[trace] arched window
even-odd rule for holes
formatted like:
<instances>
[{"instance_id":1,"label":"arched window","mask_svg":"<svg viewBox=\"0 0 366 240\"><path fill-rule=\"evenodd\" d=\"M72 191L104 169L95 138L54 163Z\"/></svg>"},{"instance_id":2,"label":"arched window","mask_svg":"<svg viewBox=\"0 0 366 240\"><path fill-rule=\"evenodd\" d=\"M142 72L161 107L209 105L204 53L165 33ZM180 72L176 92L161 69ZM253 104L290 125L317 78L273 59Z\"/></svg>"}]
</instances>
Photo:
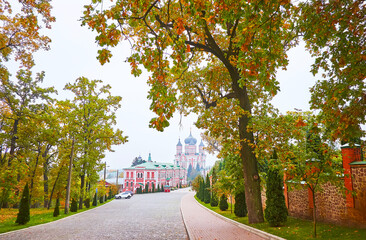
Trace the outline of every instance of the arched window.
<instances>
[{"instance_id":1,"label":"arched window","mask_svg":"<svg viewBox=\"0 0 366 240\"><path fill-rule=\"evenodd\" d=\"M128 182L126 182L126 187L128 187Z\"/></svg>"}]
</instances>

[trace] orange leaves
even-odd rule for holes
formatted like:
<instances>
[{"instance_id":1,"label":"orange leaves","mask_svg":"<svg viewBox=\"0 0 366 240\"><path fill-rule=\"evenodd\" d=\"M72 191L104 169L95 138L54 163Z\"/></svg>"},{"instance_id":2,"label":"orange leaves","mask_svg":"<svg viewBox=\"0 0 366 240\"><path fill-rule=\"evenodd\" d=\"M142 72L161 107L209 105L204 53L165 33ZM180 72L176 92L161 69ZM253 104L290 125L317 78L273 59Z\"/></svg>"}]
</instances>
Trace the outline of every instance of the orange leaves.
<instances>
[{"instance_id":1,"label":"orange leaves","mask_svg":"<svg viewBox=\"0 0 366 240\"><path fill-rule=\"evenodd\" d=\"M176 26L177 32L178 35L182 34L185 29L183 19L181 18L179 18L178 17Z\"/></svg>"},{"instance_id":2,"label":"orange leaves","mask_svg":"<svg viewBox=\"0 0 366 240\"><path fill-rule=\"evenodd\" d=\"M302 117L300 117L296 120L295 125L297 127L303 127L308 125L303 121Z\"/></svg>"}]
</instances>

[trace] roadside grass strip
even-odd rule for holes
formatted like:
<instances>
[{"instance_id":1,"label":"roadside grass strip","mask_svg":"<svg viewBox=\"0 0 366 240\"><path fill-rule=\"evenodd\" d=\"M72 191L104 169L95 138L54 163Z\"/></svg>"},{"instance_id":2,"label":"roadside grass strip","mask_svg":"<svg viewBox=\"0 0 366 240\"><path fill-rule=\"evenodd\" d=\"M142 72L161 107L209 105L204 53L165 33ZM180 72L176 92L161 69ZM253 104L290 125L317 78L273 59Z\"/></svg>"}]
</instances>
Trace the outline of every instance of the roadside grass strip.
<instances>
[{"instance_id":1,"label":"roadside grass strip","mask_svg":"<svg viewBox=\"0 0 366 240\"><path fill-rule=\"evenodd\" d=\"M225 211L221 211L218 207L214 207L201 201L195 196L198 203L211 210L225 217L246 225L250 226L271 234L290 240L296 240L315 239L312 237L313 229L313 221L299 219L288 216L287 222L284 226L278 227L273 227L269 226L268 222L261 223L257 224L248 224L248 217L236 217L233 209L233 213L230 212L231 206L229 202L229 208ZM338 239L347 240L366 239L366 229L362 229L345 227L329 224L318 222L317 225L317 239Z\"/></svg>"},{"instance_id":2,"label":"roadside grass strip","mask_svg":"<svg viewBox=\"0 0 366 240\"><path fill-rule=\"evenodd\" d=\"M30 214L31 215L30 220L27 224L23 225L19 225L15 223L19 209L6 208L0 209L0 234L16 230L18 230L34 226L51 222L67 217L80 213L96 208L105 204L113 200L112 198L101 204L99 202L98 206L90 206L90 208L83 207L80 211L79 208L77 212L70 212L67 214L64 213L64 209L60 207L60 215L57 217L53 217L54 208L50 208L48 211L46 208L30 208Z\"/></svg>"}]
</instances>

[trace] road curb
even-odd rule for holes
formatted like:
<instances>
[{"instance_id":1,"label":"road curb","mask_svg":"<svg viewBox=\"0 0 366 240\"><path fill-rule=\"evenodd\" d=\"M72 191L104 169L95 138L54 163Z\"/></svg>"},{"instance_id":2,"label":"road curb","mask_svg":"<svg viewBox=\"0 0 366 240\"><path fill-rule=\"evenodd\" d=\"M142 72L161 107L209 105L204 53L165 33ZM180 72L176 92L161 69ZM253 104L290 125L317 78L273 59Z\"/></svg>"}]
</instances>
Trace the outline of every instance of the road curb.
<instances>
[{"instance_id":1,"label":"road curb","mask_svg":"<svg viewBox=\"0 0 366 240\"><path fill-rule=\"evenodd\" d=\"M57 220L45 223L32 226L25 228L20 229L12 231L9 231L4 233L0 233L0 237L11 233L18 232L26 230L40 226L49 224L57 222L74 216L80 215L87 212L92 211L98 208L106 205L112 202L114 199L113 200L109 202L104 204L101 206L96 207L92 209L87 210L82 212L71 215Z\"/></svg>"},{"instance_id":2,"label":"road curb","mask_svg":"<svg viewBox=\"0 0 366 240\"><path fill-rule=\"evenodd\" d=\"M201 207L220 218L239 227L264 239L273 240L287 240L285 239L280 237L263 231L249 226L238 222L223 216L207 208L198 202L196 198L194 198L196 203L197 204Z\"/></svg>"}]
</instances>

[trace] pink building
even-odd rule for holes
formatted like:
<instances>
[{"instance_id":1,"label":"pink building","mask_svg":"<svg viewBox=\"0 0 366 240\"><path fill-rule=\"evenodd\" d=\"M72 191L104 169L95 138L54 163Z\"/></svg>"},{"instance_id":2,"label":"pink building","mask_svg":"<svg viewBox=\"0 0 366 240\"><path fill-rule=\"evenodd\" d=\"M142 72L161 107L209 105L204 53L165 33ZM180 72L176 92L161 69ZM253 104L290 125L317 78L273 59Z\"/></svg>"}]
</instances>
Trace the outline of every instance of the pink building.
<instances>
[{"instance_id":1,"label":"pink building","mask_svg":"<svg viewBox=\"0 0 366 240\"><path fill-rule=\"evenodd\" d=\"M177 187L181 184L183 185L187 183L187 178L186 169L180 166L171 163L167 163L151 162L151 156L149 153L149 158L148 162L134 166L135 167L124 168L124 187L123 191L131 191L136 192L136 189L139 188L145 189L146 183L151 192L153 184L155 189L157 189L159 184L159 187L167 185L173 187Z\"/></svg>"},{"instance_id":2,"label":"pink building","mask_svg":"<svg viewBox=\"0 0 366 240\"><path fill-rule=\"evenodd\" d=\"M183 153L183 146L180 140L180 138L176 147L175 164L183 167L188 170L190 167L199 170L204 177L205 175L204 171L206 167L206 155L204 149L204 145L202 141L202 139L198 147L198 153L197 150L197 139L193 137L191 133L190 133L189 137L187 137L184 141L185 144Z\"/></svg>"}]
</instances>

